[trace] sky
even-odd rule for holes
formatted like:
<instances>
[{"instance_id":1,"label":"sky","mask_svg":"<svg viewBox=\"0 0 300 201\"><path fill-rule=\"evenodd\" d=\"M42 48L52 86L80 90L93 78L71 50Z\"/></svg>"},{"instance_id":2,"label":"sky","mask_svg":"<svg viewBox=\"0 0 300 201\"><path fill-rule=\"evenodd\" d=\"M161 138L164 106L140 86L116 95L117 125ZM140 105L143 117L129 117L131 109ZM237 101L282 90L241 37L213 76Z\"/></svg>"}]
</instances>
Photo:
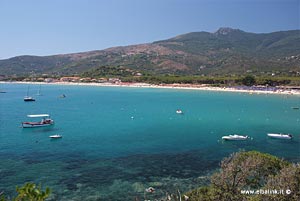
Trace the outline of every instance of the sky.
<instances>
[{"instance_id":1,"label":"sky","mask_svg":"<svg viewBox=\"0 0 300 201\"><path fill-rule=\"evenodd\" d=\"M200 31L215 32L221 27L228 27L240 29L247 32L262 33L300 29L300 0L25 0L0 0L0 59L23 55L36 55L40 56L98 50L116 46L122 46L145 43L166 39L185 33Z\"/></svg>"}]
</instances>

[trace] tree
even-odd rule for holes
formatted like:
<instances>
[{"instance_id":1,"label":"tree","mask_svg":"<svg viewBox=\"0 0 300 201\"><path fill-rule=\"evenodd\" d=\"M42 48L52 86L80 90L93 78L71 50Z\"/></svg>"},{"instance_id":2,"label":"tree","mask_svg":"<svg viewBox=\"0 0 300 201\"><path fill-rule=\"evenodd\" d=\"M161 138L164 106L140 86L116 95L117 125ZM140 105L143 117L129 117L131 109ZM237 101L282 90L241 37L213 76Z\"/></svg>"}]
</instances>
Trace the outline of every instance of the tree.
<instances>
[{"instance_id":1,"label":"tree","mask_svg":"<svg viewBox=\"0 0 300 201\"><path fill-rule=\"evenodd\" d=\"M280 200L284 201L293 200L300 200L300 164L292 164L269 154L266 154L255 151L251 151L247 152L241 152L235 153L228 157L223 159L221 163L221 167L220 171L211 176L211 182L210 186L202 187L187 193L190 201L194 201L203 200L212 201L216 200L221 201L225 201L229 200L234 201L258 201L262 200L267 201ZM290 190L290 194L274 195L251 195L241 194L242 190L252 190L256 191L261 189L275 189Z\"/></svg>"},{"instance_id":2,"label":"tree","mask_svg":"<svg viewBox=\"0 0 300 201\"><path fill-rule=\"evenodd\" d=\"M243 195L239 192L246 189L258 189L262 187L266 184L268 176L271 175L275 175L284 167L289 163L268 154L264 154L256 151L251 151L249 152L241 152L232 154L231 156L224 159L221 163L221 172L214 174L211 178L211 182L213 186L216 190L215 193L220 200L230 200L233 198L237 200L243 200Z\"/></svg>"},{"instance_id":3,"label":"tree","mask_svg":"<svg viewBox=\"0 0 300 201\"><path fill-rule=\"evenodd\" d=\"M243 85L250 86L252 86L256 84L256 80L254 76L250 75L248 75L241 79Z\"/></svg>"},{"instance_id":4,"label":"tree","mask_svg":"<svg viewBox=\"0 0 300 201\"><path fill-rule=\"evenodd\" d=\"M272 176L269 177L266 186L265 184L265 189L274 189L274 185L277 189L282 189L284 194L274 195L267 195L270 201L271 200L279 200L283 201L300 200L300 165L299 163L297 164L292 164L282 169L278 175Z\"/></svg>"}]
</instances>

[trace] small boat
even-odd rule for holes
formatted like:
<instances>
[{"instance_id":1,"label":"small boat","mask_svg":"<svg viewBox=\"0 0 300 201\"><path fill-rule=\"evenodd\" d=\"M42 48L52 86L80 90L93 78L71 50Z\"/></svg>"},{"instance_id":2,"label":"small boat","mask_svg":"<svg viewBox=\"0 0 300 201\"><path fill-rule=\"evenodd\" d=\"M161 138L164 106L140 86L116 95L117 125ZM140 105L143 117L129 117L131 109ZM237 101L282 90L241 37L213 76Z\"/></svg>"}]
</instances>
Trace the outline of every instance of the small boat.
<instances>
[{"instance_id":1,"label":"small boat","mask_svg":"<svg viewBox=\"0 0 300 201\"><path fill-rule=\"evenodd\" d=\"M222 139L225 140L231 140L240 141L249 139L249 137L247 136L238 135L234 134L234 135L223 136Z\"/></svg>"},{"instance_id":2,"label":"small boat","mask_svg":"<svg viewBox=\"0 0 300 201\"><path fill-rule=\"evenodd\" d=\"M66 98L66 96L67 95L63 94L58 97L60 98Z\"/></svg>"},{"instance_id":3,"label":"small boat","mask_svg":"<svg viewBox=\"0 0 300 201\"><path fill-rule=\"evenodd\" d=\"M53 135L49 136L49 138L55 139L62 138L62 136L58 134Z\"/></svg>"},{"instance_id":4,"label":"small boat","mask_svg":"<svg viewBox=\"0 0 300 201\"><path fill-rule=\"evenodd\" d=\"M28 115L26 116L30 118L34 118L41 117L42 119L42 120L38 122L22 122L22 127L24 128L28 128L41 127L50 126L54 124L54 120L51 119L49 114L36 114L34 115Z\"/></svg>"},{"instance_id":5,"label":"small boat","mask_svg":"<svg viewBox=\"0 0 300 201\"><path fill-rule=\"evenodd\" d=\"M272 138L283 139L291 139L294 137L290 134L286 134L278 133L280 134L272 133L268 133L267 136Z\"/></svg>"},{"instance_id":6,"label":"small boat","mask_svg":"<svg viewBox=\"0 0 300 201\"><path fill-rule=\"evenodd\" d=\"M178 114L183 114L183 111L179 109L177 109L176 112Z\"/></svg>"},{"instance_id":7,"label":"small boat","mask_svg":"<svg viewBox=\"0 0 300 201\"><path fill-rule=\"evenodd\" d=\"M36 100L32 97L30 96L25 96L24 99L25 102L34 101Z\"/></svg>"},{"instance_id":8,"label":"small boat","mask_svg":"<svg viewBox=\"0 0 300 201\"><path fill-rule=\"evenodd\" d=\"M300 108L298 107L292 107L292 109L298 110Z\"/></svg>"}]
</instances>

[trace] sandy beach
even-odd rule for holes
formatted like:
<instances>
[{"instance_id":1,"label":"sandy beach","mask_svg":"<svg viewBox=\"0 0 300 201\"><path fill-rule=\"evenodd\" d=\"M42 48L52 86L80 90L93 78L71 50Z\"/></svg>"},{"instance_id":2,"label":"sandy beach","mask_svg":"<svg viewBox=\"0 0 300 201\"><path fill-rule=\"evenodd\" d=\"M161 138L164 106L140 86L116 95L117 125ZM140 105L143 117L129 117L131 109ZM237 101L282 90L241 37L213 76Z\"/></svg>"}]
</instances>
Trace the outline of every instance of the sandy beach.
<instances>
[{"instance_id":1,"label":"sandy beach","mask_svg":"<svg viewBox=\"0 0 300 201\"><path fill-rule=\"evenodd\" d=\"M296 95L300 95L300 90L290 89L283 89L283 88L272 90L267 88L259 89L253 88L255 89L245 89L242 87L215 87L203 85L191 84L163 84L157 85L145 83L127 83L123 82L117 83L95 83L73 82L25 82L21 81L9 82L5 82L1 81L0 83L5 84L5 83L16 84L31 84L54 85L64 85L83 86L87 86L110 87L124 87L147 88L157 88L172 89L195 90L211 91L228 92L233 92L253 94L269 94Z\"/></svg>"}]
</instances>

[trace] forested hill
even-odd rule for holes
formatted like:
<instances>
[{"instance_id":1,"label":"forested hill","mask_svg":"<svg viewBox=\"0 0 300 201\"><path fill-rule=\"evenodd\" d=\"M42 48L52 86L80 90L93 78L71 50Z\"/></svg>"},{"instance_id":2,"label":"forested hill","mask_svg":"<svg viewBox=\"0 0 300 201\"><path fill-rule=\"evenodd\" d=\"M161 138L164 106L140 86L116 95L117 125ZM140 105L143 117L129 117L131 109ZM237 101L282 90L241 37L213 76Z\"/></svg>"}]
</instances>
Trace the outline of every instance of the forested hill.
<instances>
[{"instance_id":1,"label":"forested hill","mask_svg":"<svg viewBox=\"0 0 300 201\"><path fill-rule=\"evenodd\" d=\"M214 33L204 32L194 32L177 36L176 37L151 43L119 47L113 47L109 49L78 53L46 56L19 56L4 60L0 60L0 75L10 76L13 75L46 74L69 75L79 74L101 70L101 68L109 68L127 70L131 70L156 74L200 75L224 75L252 73L262 75L266 75L274 73L279 74L297 74L300 70L300 30L282 31L270 33L249 33L238 29L226 28L221 28Z\"/></svg>"}]
</instances>

